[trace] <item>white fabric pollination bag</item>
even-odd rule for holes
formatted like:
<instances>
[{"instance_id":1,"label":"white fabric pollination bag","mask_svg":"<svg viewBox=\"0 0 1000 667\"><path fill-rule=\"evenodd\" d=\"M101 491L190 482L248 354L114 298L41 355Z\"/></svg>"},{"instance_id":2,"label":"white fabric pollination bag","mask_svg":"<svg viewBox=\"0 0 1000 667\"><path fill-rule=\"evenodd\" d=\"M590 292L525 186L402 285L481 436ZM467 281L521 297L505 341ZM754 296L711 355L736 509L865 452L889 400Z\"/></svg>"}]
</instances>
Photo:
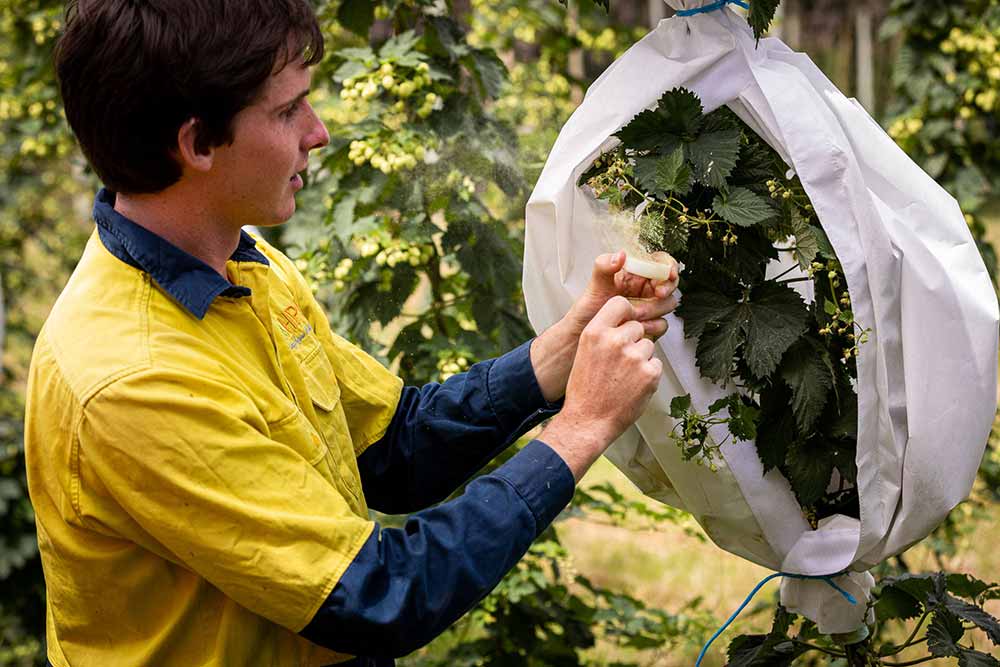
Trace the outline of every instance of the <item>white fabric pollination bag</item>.
<instances>
[{"instance_id":1,"label":"white fabric pollination bag","mask_svg":"<svg viewBox=\"0 0 1000 667\"><path fill-rule=\"evenodd\" d=\"M910 160L856 101L847 98L805 57L776 39L755 40L744 18L728 8L665 20L606 70L562 129L527 206L523 284L530 321L539 333L561 318L588 284L595 256L613 249L602 244L601 207L576 182L597 156L619 143L612 135L671 88L682 86L699 95L706 113L726 104L768 142L798 175L844 268L856 321L872 331L858 358L859 413L857 454L860 519L835 514L812 530L786 480L773 469L766 476L752 443L730 441L721 447L724 460L717 473L685 460L670 434L669 404L676 395L691 394L693 407L701 411L727 392L700 376L695 360L695 341L684 339L683 321L670 314L668 333L658 342L656 354L664 363L664 377L645 414L606 454L647 496L691 512L717 546L773 570L815 576L851 572L835 581L859 600L855 606L821 580L782 579L781 600L786 607L817 622L823 633L850 633L859 630L874 581L867 570L925 537L970 492L994 418L997 386L998 308L993 288L956 201ZM674 9L694 9L710 0L667 0ZM721 443L727 432L712 434Z\"/></svg>"}]
</instances>

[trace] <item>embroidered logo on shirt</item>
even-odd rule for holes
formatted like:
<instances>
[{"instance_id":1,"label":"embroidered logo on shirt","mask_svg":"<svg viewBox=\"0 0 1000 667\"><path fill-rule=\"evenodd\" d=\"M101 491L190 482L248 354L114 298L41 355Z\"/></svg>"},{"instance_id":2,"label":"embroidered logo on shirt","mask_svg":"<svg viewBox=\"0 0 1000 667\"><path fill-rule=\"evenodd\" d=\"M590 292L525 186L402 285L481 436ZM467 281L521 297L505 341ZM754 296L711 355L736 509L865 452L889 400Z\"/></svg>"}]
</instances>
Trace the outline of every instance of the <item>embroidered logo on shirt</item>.
<instances>
[{"instance_id":1,"label":"embroidered logo on shirt","mask_svg":"<svg viewBox=\"0 0 1000 667\"><path fill-rule=\"evenodd\" d=\"M313 329L295 305L290 305L278 314L276 318L279 326L286 335L289 340L289 348L293 350L296 349Z\"/></svg>"}]
</instances>

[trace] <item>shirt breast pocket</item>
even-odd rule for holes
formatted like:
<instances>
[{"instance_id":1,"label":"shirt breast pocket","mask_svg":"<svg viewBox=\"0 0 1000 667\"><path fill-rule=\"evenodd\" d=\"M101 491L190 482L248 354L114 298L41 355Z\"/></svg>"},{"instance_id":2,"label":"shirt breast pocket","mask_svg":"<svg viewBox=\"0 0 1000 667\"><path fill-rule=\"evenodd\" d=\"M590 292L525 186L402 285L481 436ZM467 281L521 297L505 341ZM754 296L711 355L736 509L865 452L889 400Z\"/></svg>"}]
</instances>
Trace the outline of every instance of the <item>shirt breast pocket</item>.
<instances>
[{"instance_id":1,"label":"shirt breast pocket","mask_svg":"<svg viewBox=\"0 0 1000 667\"><path fill-rule=\"evenodd\" d=\"M319 429L328 448L328 456L325 463L321 460L315 465L330 476L331 481L349 495L349 501L360 510L363 505L360 476L355 458L353 443L341 399L341 391L332 365L322 348L318 345L300 361L304 382L312 403Z\"/></svg>"},{"instance_id":2,"label":"shirt breast pocket","mask_svg":"<svg viewBox=\"0 0 1000 667\"><path fill-rule=\"evenodd\" d=\"M340 388L337 382L332 364L320 346L317 344L305 350L298 358L305 385L312 403L324 413L334 412L338 406L340 399Z\"/></svg>"},{"instance_id":3,"label":"shirt breast pocket","mask_svg":"<svg viewBox=\"0 0 1000 667\"><path fill-rule=\"evenodd\" d=\"M321 463L328 453L328 449L321 436L304 413L297 408L294 412L273 423L267 424L272 439L292 449L314 467Z\"/></svg>"}]
</instances>

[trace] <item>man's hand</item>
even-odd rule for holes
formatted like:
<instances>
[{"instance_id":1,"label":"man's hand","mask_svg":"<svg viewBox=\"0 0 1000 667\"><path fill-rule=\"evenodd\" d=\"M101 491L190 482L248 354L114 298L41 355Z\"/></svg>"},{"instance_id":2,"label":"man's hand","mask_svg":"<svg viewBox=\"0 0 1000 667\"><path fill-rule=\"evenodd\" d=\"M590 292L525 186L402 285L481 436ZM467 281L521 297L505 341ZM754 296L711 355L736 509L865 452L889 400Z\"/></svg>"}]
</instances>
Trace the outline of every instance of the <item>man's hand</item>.
<instances>
[{"instance_id":1,"label":"man's hand","mask_svg":"<svg viewBox=\"0 0 1000 667\"><path fill-rule=\"evenodd\" d=\"M581 333L576 358L569 377L564 408L552 420L539 437L562 457L578 482L590 466L625 429L635 422L657 388L662 372L662 362L653 356L655 344L645 336L645 327L636 320L636 308L623 296L613 296L595 315Z\"/></svg>"},{"instance_id":2,"label":"man's hand","mask_svg":"<svg viewBox=\"0 0 1000 667\"><path fill-rule=\"evenodd\" d=\"M620 252L601 255L595 260L591 280L585 291L562 320L539 336L532 344L531 359L539 385L546 400L554 402L565 394L568 379L581 333L606 303L615 296L624 296L633 301L633 318L642 324L645 336L655 341L667 331L665 316L678 306L675 292L678 282L678 269L674 262L667 281L653 281L624 271L625 252ZM666 253L653 253L655 258Z\"/></svg>"},{"instance_id":3,"label":"man's hand","mask_svg":"<svg viewBox=\"0 0 1000 667\"><path fill-rule=\"evenodd\" d=\"M635 319L644 324L645 334L655 340L666 332L667 324L663 317L677 307L677 300L675 294L679 276L677 264L665 253L655 253L651 256L657 261L667 261L671 263L669 278L664 281L655 281L629 273L623 269L626 256L624 251L599 256L595 261L590 282L586 290L573 306L565 318L573 330L582 331L608 300L615 296L624 296L632 300L635 307Z\"/></svg>"}]
</instances>

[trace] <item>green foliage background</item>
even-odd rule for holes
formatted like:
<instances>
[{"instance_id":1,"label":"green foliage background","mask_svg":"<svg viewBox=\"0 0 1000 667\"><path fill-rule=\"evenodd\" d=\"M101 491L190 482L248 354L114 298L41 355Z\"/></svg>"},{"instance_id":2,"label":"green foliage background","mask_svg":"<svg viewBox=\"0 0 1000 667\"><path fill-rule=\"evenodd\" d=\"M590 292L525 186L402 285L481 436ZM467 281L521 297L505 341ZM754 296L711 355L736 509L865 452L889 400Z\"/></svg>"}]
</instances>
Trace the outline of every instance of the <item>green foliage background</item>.
<instances>
[{"instance_id":1,"label":"green foliage background","mask_svg":"<svg viewBox=\"0 0 1000 667\"><path fill-rule=\"evenodd\" d=\"M294 222L268 237L299 259L338 330L365 347L411 383L442 379L479 359L501 353L529 336L519 286L524 204L556 134L592 80L645 31L645 3L621 0L606 10L588 2L565 7L549 0L388 0L382 3L317 1L331 54L317 70L313 102L331 129L332 143L315 161ZM0 400L0 665L34 665L43 662L44 594L23 470L23 382L34 336L93 228L87 221L96 183L76 149L61 113L51 68L51 48L61 26L62 3L55 0L0 0L0 278L6 315ZM645 664L642 650L700 643L718 622L697 601L671 611L649 608L633 596L600 587L576 573L555 531L551 529L486 601L428 649L406 659L408 665L573 665L588 660L586 649L597 643L620 647L629 664ZM1000 171L995 97L1000 85L981 40L1000 37L996 0L956 3L897 0L885 34L900 49L888 125L897 140L962 201L980 238L992 180ZM579 492L569 516L584 516L631 527L689 523L684 513L630 501L609 485ZM936 537L944 553L969 520L955 521ZM998 488L997 464L985 466L987 490Z\"/></svg>"}]
</instances>

